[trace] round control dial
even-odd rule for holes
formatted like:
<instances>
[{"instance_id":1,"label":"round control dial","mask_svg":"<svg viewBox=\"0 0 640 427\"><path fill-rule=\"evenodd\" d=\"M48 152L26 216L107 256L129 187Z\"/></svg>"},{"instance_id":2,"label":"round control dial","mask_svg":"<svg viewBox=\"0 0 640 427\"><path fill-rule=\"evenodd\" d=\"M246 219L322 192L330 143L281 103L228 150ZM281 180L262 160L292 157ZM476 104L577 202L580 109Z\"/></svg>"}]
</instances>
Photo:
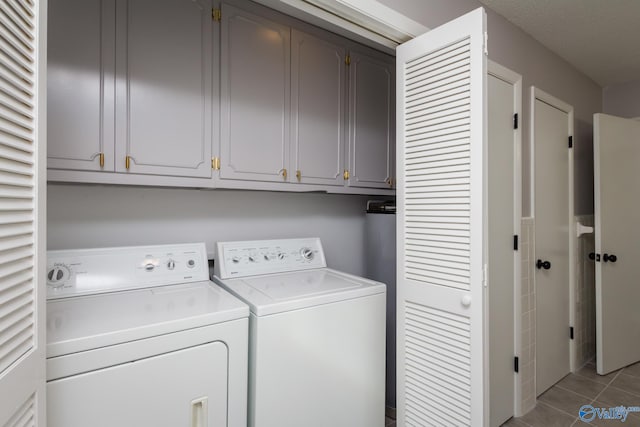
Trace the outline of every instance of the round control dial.
<instances>
[{"instance_id":1,"label":"round control dial","mask_svg":"<svg viewBox=\"0 0 640 427\"><path fill-rule=\"evenodd\" d=\"M70 277L70 272L69 268L65 265L55 265L47 271L47 284L52 287L57 288L63 286Z\"/></svg>"},{"instance_id":2,"label":"round control dial","mask_svg":"<svg viewBox=\"0 0 640 427\"><path fill-rule=\"evenodd\" d=\"M175 261L171 259L169 260L168 260L166 265L168 270L174 270L176 265Z\"/></svg>"},{"instance_id":3,"label":"round control dial","mask_svg":"<svg viewBox=\"0 0 640 427\"><path fill-rule=\"evenodd\" d=\"M314 256L314 252L309 248L307 247L300 249L300 253L303 259L309 261L313 260Z\"/></svg>"}]
</instances>

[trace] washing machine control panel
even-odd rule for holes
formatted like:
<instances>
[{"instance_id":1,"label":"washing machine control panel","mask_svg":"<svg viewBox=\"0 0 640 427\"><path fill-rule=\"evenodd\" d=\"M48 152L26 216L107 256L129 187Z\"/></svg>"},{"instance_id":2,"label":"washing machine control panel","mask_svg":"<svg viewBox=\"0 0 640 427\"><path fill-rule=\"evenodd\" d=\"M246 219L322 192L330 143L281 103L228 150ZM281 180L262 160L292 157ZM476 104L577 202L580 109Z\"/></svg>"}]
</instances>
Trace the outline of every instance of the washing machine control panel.
<instances>
[{"instance_id":1,"label":"washing machine control panel","mask_svg":"<svg viewBox=\"0 0 640 427\"><path fill-rule=\"evenodd\" d=\"M77 250L51 251L47 252L47 299L142 288L208 280L208 264L205 243L187 244L108 248Z\"/></svg>"},{"instance_id":2,"label":"washing machine control panel","mask_svg":"<svg viewBox=\"0 0 640 427\"><path fill-rule=\"evenodd\" d=\"M217 247L217 255L215 259L215 275L223 279L303 270L327 267L321 243L319 238L304 238L302 239L293 239L229 242L218 242Z\"/></svg>"}]
</instances>

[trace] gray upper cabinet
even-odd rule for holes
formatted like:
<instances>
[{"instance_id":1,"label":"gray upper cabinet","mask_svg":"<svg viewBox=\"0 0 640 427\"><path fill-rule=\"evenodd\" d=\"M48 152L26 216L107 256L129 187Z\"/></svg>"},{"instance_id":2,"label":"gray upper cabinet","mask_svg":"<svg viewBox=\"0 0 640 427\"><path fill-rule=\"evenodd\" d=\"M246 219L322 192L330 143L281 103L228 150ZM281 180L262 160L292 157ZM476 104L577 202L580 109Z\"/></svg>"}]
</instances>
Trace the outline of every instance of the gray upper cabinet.
<instances>
[{"instance_id":1,"label":"gray upper cabinet","mask_svg":"<svg viewBox=\"0 0 640 427\"><path fill-rule=\"evenodd\" d=\"M395 111L395 65L392 57L362 47L352 47L350 51L349 84L349 186L383 188L389 188L393 186L395 139L394 117Z\"/></svg>"},{"instance_id":2,"label":"gray upper cabinet","mask_svg":"<svg viewBox=\"0 0 640 427\"><path fill-rule=\"evenodd\" d=\"M291 174L290 181L313 184L336 185L344 186L343 174L346 132L346 73L345 66L346 50L343 43L339 45L339 40L333 41L329 34L323 34L322 38L295 30L292 33L291 118L291 166L295 173Z\"/></svg>"},{"instance_id":3,"label":"gray upper cabinet","mask_svg":"<svg viewBox=\"0 0 640 427\"><path fill-rule=\"evenodd\" d=\"M289 148L290 80L290 28L269 19L224 3L222 9L221 44L221 106L220 179L228 179L284 182L288 180Z\"/></svg>"},{"instance_id":4,"label":"gray upper cabinet","mask_svg":"<svg viewBox=\"0 0 640 427\"><path fill-rule=\"evenodd\" d=\"M394 59L381 53L246 0L225 0L217 10L218 0L49 0L48 97L48 179L52 181L293 191L321 191L358 194L392 194L394 150Z\"/></svg>"},{"instance_id":5,"label":"gray upper cabinet","mask_svg":"<svg viewBox=\"0 0 640 427\"><path fill-rule=\"evenodd\" d=\"M116 172L192 177L211 177L212 132L212 48L212 0L118 0L117 32L116 129Z\"/></svg>"},{"instance_id":6,"label":"gray upper cabinet","mask_svg":"<svg viewBox=\"0 0 640 427\"><path fill-rule=\"evenodd\" d=\"M115 32L115 1L85 0L50 0L48 8L49 31L48 36L48 94L48 167L54 169L84 170L95 171L114 169L114 98Z\"/></svg>"}]
</instances>

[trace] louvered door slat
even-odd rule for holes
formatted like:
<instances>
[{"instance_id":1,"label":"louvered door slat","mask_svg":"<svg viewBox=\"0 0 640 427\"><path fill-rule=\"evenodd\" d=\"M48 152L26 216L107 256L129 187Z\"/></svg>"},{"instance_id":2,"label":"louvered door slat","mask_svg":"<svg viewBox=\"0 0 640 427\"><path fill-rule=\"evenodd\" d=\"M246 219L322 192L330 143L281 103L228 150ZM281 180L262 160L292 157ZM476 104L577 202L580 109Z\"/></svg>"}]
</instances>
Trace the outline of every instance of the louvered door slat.
<instances>
[{"instance_id":1,"label":"louvered door slat","mask_svg":"<svg viewBox=\"0 0 640 427\"><path fill-rule=\"evenodd\" d=\"M414 76L424 69L425 64L428 64L432 67L440 62L444 61L451 57L452 54L456 56L460 54L460 51L468 51L468 44L466 40L462 39L455 43L445 46L438 50L424 55L418 58L414 59L411 63L406 65L406 75L410 78Z\"/></svg>"},{"instance_id":2,"label":"louvered door slat","mask_svg":"<svg viewBox=\"0 0 640 427\"><path fill-rule=\"evenodd\" d=\"M0 376L19 358L33 348L34 342L34 233L35 217L34 213L35 139L35 123L34 102L36 89L35 82L35 20L34 3L20 0L0 1ZM23 414L18 414L14 425L29 425L33 420L33 404L27 405Z\"/></svg>"},{"instance_id":3,"label":"louvered door slat","mask_svg":"<svg viewBox=\"0 0 640 427\"><path fill-rule=\"evenodd\" d=\"M29 427L35 426L35 398L33 395L27 399L27 400L14 414L9 420L6 425L6 427Z\"/></svg>"},{"instance_id":4,"label":"louvered door slat","mask_svg":"<svg viewBox=\"0 0 640 427\"><path fill-rule=\"evenodd\" d=\"M483 392L483 291L482 287L484 256L483 180L484 148L484 84L486 65L483 48L485 17L480 9L402 45L397 49L398 77L398 175L397 198L399 229L398 256L399 379L398 404L399 424L409 426L482 426L485 420Z\"/></svg>"},{"instance_id":5,"label":"louvered door slat","mask_svg":"<svg viewBox=\"0 0 640 427\"><path fill-rule=\"evenodd\" d=\"M30 107L14 97L4 92L0 88L0 105L4 106L4 107L22 115L23 116L33 120L33 114Z\"/></svg>"},{"instance_id":6,"label":"louvered door slat","mask_svg":"<svg viewBox=\"0 0 640 427\"><path fill-rule=\"evenodd\" d=\"M23 91L18 88L8 80L6 80L4 75L0 77L0 91L10 97L21 103L30 110L33 108L32 99L30 94Z\"/></svg>"},{"instance_id":7,"label":"louvered door slat","mask_svg":"<svg viewBox=\"0 0 640 427\"><path fill-rule=\"evenodd\" d=\"M20 31L20 36L29 46L33 41L33 37L32 33L33 27L28 18L24 13L23 9L14 7L17 6L6 0L0 3L0 10L4 12L11 21L15 27L14 32Z\"/></svg>"},{"instance_id":8,"label":"louvered door slat","mask_svg":"<svg viewBox=\"0 0 640 427\"><path fill-rule=\"evenodd\" d=\"M11 7L14 14L21 20L21 24L27 33L32 33L33 29L33 12L25 7L20 3L15 0L9 0L5 3Z\"/></svg>"}]
</instances>

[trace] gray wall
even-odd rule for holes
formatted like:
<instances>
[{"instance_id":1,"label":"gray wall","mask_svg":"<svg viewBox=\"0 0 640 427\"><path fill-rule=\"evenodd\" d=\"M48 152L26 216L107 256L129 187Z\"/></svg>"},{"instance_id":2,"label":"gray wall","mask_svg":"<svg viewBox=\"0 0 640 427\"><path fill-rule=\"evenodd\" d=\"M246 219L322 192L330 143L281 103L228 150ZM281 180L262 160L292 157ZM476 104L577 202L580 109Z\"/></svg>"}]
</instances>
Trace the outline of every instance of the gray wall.
<instances>
[{"instance_id":1,"label":"gray wall","mask_svg":"<svg viewBox=\"0 0 640 427\"><path fill-rule=\"evenodd\" d=\"M609 114L627 118L633 118L640 117L640 80L621 84L612 85L603 89L603 112Z\"/></svg>"},{"instance_id":2,"label":"gray wall","mask_svg":"<svg viewBox=\"0 0 640 427\"><path fill-rule=\"evenodd\" d=\"M593 181L592 120L593 114L602 110L602 91L600 86L578 71L561 58L541 45L534 39L496 13L486 8L487 14L489 58L523 76L523 168L523 216L530 216L530 146L529 142L530 86L534 85L546 92L572 105L575 110L575 123L574 142L576 197L575 213L580 214L593 213ZM388 6L430 28L434 28L482 5L477 0L378 0Z\"/></svg>"},{"instance_id":3,"label":"gray wall","mask_svg":"<svg viewBox=\"0 0 640 427\"><path fill-rule=\"evenodd\" d=\"M361 196L240 191L150 188L143 187L48 184L48 249L64 249L205 241L211 257L216 241L235 240L251 240L317 236L321 238L330 267L358 275L364 274L364 223L367 197Z\"/></svg>"}]
</instances>

